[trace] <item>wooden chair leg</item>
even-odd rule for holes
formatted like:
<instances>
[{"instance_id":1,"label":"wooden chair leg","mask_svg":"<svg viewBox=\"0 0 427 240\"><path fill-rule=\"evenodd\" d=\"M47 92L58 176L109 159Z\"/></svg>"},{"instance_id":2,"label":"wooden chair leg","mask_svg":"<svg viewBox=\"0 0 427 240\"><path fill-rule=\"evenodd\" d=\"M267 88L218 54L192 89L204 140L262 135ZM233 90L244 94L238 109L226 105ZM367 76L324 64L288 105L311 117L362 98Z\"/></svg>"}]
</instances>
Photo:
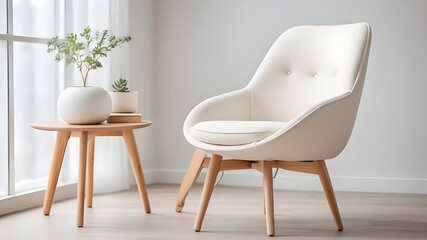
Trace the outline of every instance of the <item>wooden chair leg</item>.
<instances>
[{"instance_id":1,"label":"wooden chair leg","mask_svg":"<svg viewBox=\"0 0 427 240\"><path fill-rule=\"evenodd\" d=\"M214 154L211 158L208 168L208 172L205 181L203 189L200 203L195 222L194 229L197 232L199 232L201 228L206 211L213 191L216 179L216 178L221 167L222 156Z\"/></svg>"},{"instance_id":2,"label":"wooden chair leg","mask_svg":"<svg viewBox=\"0 0 427 240\"><path fill-rule=\"evenodd\" d=\"M67 132L59 131L57 134L56 143L52 160L48 183L45 195L43 207L43 215L49 215L50 213L53 200L58 180L66 148L71 132Z\"/></svg>"},{"instance_id":3,"label":"wooden chair leg","mask_svg":"<svg viewBox=\"0 0 427 240\"><path fill-rule=\"evenodd\" d=\"M134 136L133 130L126 130L122 132L125 142L130 160L133 171L136 181L140 196L143 202L146 213L151 213L151 209L147 192L146 187L145 181L142 169L142 167L138 152L137 147Z\"/></svg>"},{"instance_id":4,"label":"wooden chair leg","mask_svg":"<svg viewBox=\"0 0 427 240\"><path fill-rule=\"evenodd\" d=\"M266 200L265 197L264 190L265 188L263 184L262 188L263 202L263 207L264 215L266 215L266 209L265 200Z\"/></svg>"},{"instance_id":5,"label":"wooden chair leg","mask_svg":"<svg viewBox=\"0 0 427 240\"><path fill-rule=\"evenodd\" d=\"M343 225L334 192L330 179L325 161L324 160L320 160L315 162L318 170L318 174L324 190L327 200L334 218L338 231L343 231Z\"/></svg>"},{"instance_id":6,"label":"wooden chair leg","mask_svg":"<svg viewBox=\"0 0 427 240\"><path fill-rule=\"evenodd\" d=\"M263 187L264 203L264 207L266 215L267 234L270 236L274 236L275 234L274 210L274 205L273 186L272 165L272 161L262 161L261 163L263 175Z\"/></svg>"},{"instance_id":7,"label":"wooden chair leg","mask_svg":"<svg viewBox=\"0 0 427 240\"><path fill-rule=\"evenodd\" d=\"M94 154L95 136L90 136L88 142L87 162L87 166L86 193L86 204L88 208L92 208L93 204L93 194L94 166Z\"/></svg>"},{"instance_id":8,"label":"wooden chair leg","mask_svg":"<svg viewBox=\"0 0 427 240\"><path fill-rule=\"evenodd\" d=\"M178 193L176 204L176 209L174 209L178 212L181 212L184 206L185 202L185 200L192 186L197 179L200 174L206 155L206 153L200 149L196 149L193 155L192 159L186 172Z\"/></svg>"},{"instance_id":9,"label":"wooden chair leg","mask_svg":"<svg viewBox=\"0 0 427 240\"><path fill-rule=\"evenodd\" d=\"M87 150L88 136L88 132L84 131L81 134L80 139L79 160L79 170L78 181L77 202L77 226L79 227L83 227L84 219L84 208L85 186L86 172Z\"/></svg>"}]
</instances>

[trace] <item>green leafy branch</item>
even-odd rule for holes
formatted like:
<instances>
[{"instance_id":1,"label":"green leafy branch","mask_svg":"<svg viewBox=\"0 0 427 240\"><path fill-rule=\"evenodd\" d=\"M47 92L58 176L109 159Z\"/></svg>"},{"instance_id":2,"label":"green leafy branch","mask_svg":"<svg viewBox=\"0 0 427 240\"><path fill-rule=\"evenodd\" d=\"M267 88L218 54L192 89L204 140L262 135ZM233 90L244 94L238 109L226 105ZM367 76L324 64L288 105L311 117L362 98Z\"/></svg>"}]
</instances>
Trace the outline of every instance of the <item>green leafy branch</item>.
<instances>
[{"instance_id":1,"label":"green leafy branch","mask_svg":"<svg viewBox=\"0 0 427 240\"><path fill-rule=\"evenodd\" d=\"M48 41L48 47L47 52L57 52L54 59L57 61L65 60L66 67L73 62L78 69L81 75L83 83L83 87L87 87L87 78L90 71L103 67L100 58L107 57L107 53L124 43L131 41L131 36L116 37L109 34L108 30L97 31L93 34L90 27L86 27L80 34L80 38L74 33L70 33L61 41L57 36Z\"/></svg>"}]
</instances>

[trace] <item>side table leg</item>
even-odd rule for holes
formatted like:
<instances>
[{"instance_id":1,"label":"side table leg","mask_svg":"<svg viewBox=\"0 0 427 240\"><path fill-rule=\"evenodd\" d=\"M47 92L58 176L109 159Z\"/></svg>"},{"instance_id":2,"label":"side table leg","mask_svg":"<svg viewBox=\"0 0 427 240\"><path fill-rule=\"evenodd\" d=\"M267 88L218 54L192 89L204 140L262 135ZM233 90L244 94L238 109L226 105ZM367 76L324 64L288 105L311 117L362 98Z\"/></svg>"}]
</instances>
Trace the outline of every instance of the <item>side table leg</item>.
<instances>
[{"instance_id":1,"label":"side table leg","mask_svg":"<svg viewBox=\"0 0 427 240\"><path fill-rule=\"evenodd\" d=\"M134 175L135 175L136 182L139 190L140 196L143 202L146 213L150 213L151 211L148 195L146 190L146 186L143 173L141 164L137 147L134 136L133 130L124 130L122 132L125 142L129 156Z\"/></svg>"},{"instance_id":2,"label":"side table leg","mask_svg":"<svg viewBox=\"0 0 427 240\"><path fill-rule=\"evenodd\" d=\"M83 227L84 219L84 206L85 188L86 166L87 157L88 133L87 131L83 131L81 134L80 139L79 160L79 170L78 181L77 202L77 226L79 227Z\"/></svg>"},{"instance_id":3,"label":"side table leg","mask_svg":"<svg viewBox=\"0 0 427 240\"><path fill-rule=\"evenodd\" d=\"M94 154L95 136L91 136L88 141L87 162L87 168L86 197L86 204L88 208L92 208L93 202L93 189L94 169Z\"/></svg>"},{"instance_id":4,"label":"side table leg","mask_svg":"<svg viewBox=\"0 0 427 240\"><path fill-rule=\"evenodd\" d=\"M71 132L58 131L56 141L53 157L50 170L49 179L45 195L43 207L43 215L49 215L50 213L53 200L60 172L67 144L70 137Z\"/></svg>"}]
</instances>

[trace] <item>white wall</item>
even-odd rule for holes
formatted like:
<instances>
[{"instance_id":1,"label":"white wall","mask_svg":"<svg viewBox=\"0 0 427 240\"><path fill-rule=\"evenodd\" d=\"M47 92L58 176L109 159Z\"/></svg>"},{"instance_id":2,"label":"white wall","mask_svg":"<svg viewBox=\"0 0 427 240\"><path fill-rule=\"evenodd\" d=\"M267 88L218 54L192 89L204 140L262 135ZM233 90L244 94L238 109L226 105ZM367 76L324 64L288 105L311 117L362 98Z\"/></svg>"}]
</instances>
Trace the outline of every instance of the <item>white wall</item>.
<instances>
[{"instance_id":1,"label":"white wall","mask_svg":"<svg viewBox=\"0 0 427 240\"><path fill-rule=\"evenodd\" d=\"M182 124L187 114L197 103L211 96L238 89L246 85L274 40L285 30L296 25L311 24L341 24L364 21L372 25L373 33L371 53L363 96L353 134L347 147L340 156L328 163L335 190L352 191L404 192L427 193L427 74L427 13L427 1L417 0L354 0L350 1L332 0L294 0L290 1L240 0L181 0L173 1L161 0L147 1L130 0L131 33L133 37L131 74L140 77L140 91L144 92L142 112L153 120L149 138L145 137L139 147L149 150L143 161L150 182L180 182L191 157L193 149L185 140L182 133ZM275 184L277 188L310 189L320 189L317 179L304 175L280 171ZM261 185L261 179L257 172L226 172L223 183L238 185ZM137 38L142 40L135 44Z\"/></svg>"},{"instance_id":2,"label":"white wall","mask_svg":"<svg viewBox=\"0 0 427 240\"><path fill-rule=\"evenodd\" d=\"M130 87L139 91L139 102L138 107L144 119L153 120L154 116L152 109L154 100L153 85L154 82L153 77L152 44L153 38L151 33L153 25L153 18L151 10L152 6L151 1L145 1L131 0L129 3L129 29L132 40L130 43ZM141 130L135 131L135 135L137 139L137 143L143 166L147 170L156 168L157 164L154 154L154 145L152 144L152 140L155 136L152 126Z\"/></svg>"}]
</instances>

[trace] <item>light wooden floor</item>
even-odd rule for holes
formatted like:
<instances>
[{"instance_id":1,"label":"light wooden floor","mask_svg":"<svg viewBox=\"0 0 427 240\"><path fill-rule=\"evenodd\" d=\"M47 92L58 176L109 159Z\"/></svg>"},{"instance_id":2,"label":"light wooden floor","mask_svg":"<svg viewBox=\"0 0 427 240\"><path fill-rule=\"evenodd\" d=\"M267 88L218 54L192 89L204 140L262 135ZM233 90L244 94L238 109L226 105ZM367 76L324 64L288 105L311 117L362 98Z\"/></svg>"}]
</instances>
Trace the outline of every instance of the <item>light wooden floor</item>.
<instances>
[{"instance_id":1,"label":"light wooden floor","mask_svg":"<svg viewBox=\"0 0 427 240\"><path fill-rule=\"evenodd\" d=\"M243 239L248 240L257 239L317 239L427 239L427 195L360 193L336 193L344 225L344 232L337 232L330 212L322 192L275 191L276 238L267 237L260 188L243 188L219 186L214 191L201 232L196 234L192 229L202 186L196 186L190 193L182 213L175 213L175 199L179 185L150 185L148 190L153 214L146 214L136 189L118 193L95 196L93 209L85 209L85 228L76 228L76 199L54 203L50 216L43 216L41 207L0 217L0 240L29 239L33 240L44 239L100 240L155 239Z\"/></svg>"}]
</instances>

